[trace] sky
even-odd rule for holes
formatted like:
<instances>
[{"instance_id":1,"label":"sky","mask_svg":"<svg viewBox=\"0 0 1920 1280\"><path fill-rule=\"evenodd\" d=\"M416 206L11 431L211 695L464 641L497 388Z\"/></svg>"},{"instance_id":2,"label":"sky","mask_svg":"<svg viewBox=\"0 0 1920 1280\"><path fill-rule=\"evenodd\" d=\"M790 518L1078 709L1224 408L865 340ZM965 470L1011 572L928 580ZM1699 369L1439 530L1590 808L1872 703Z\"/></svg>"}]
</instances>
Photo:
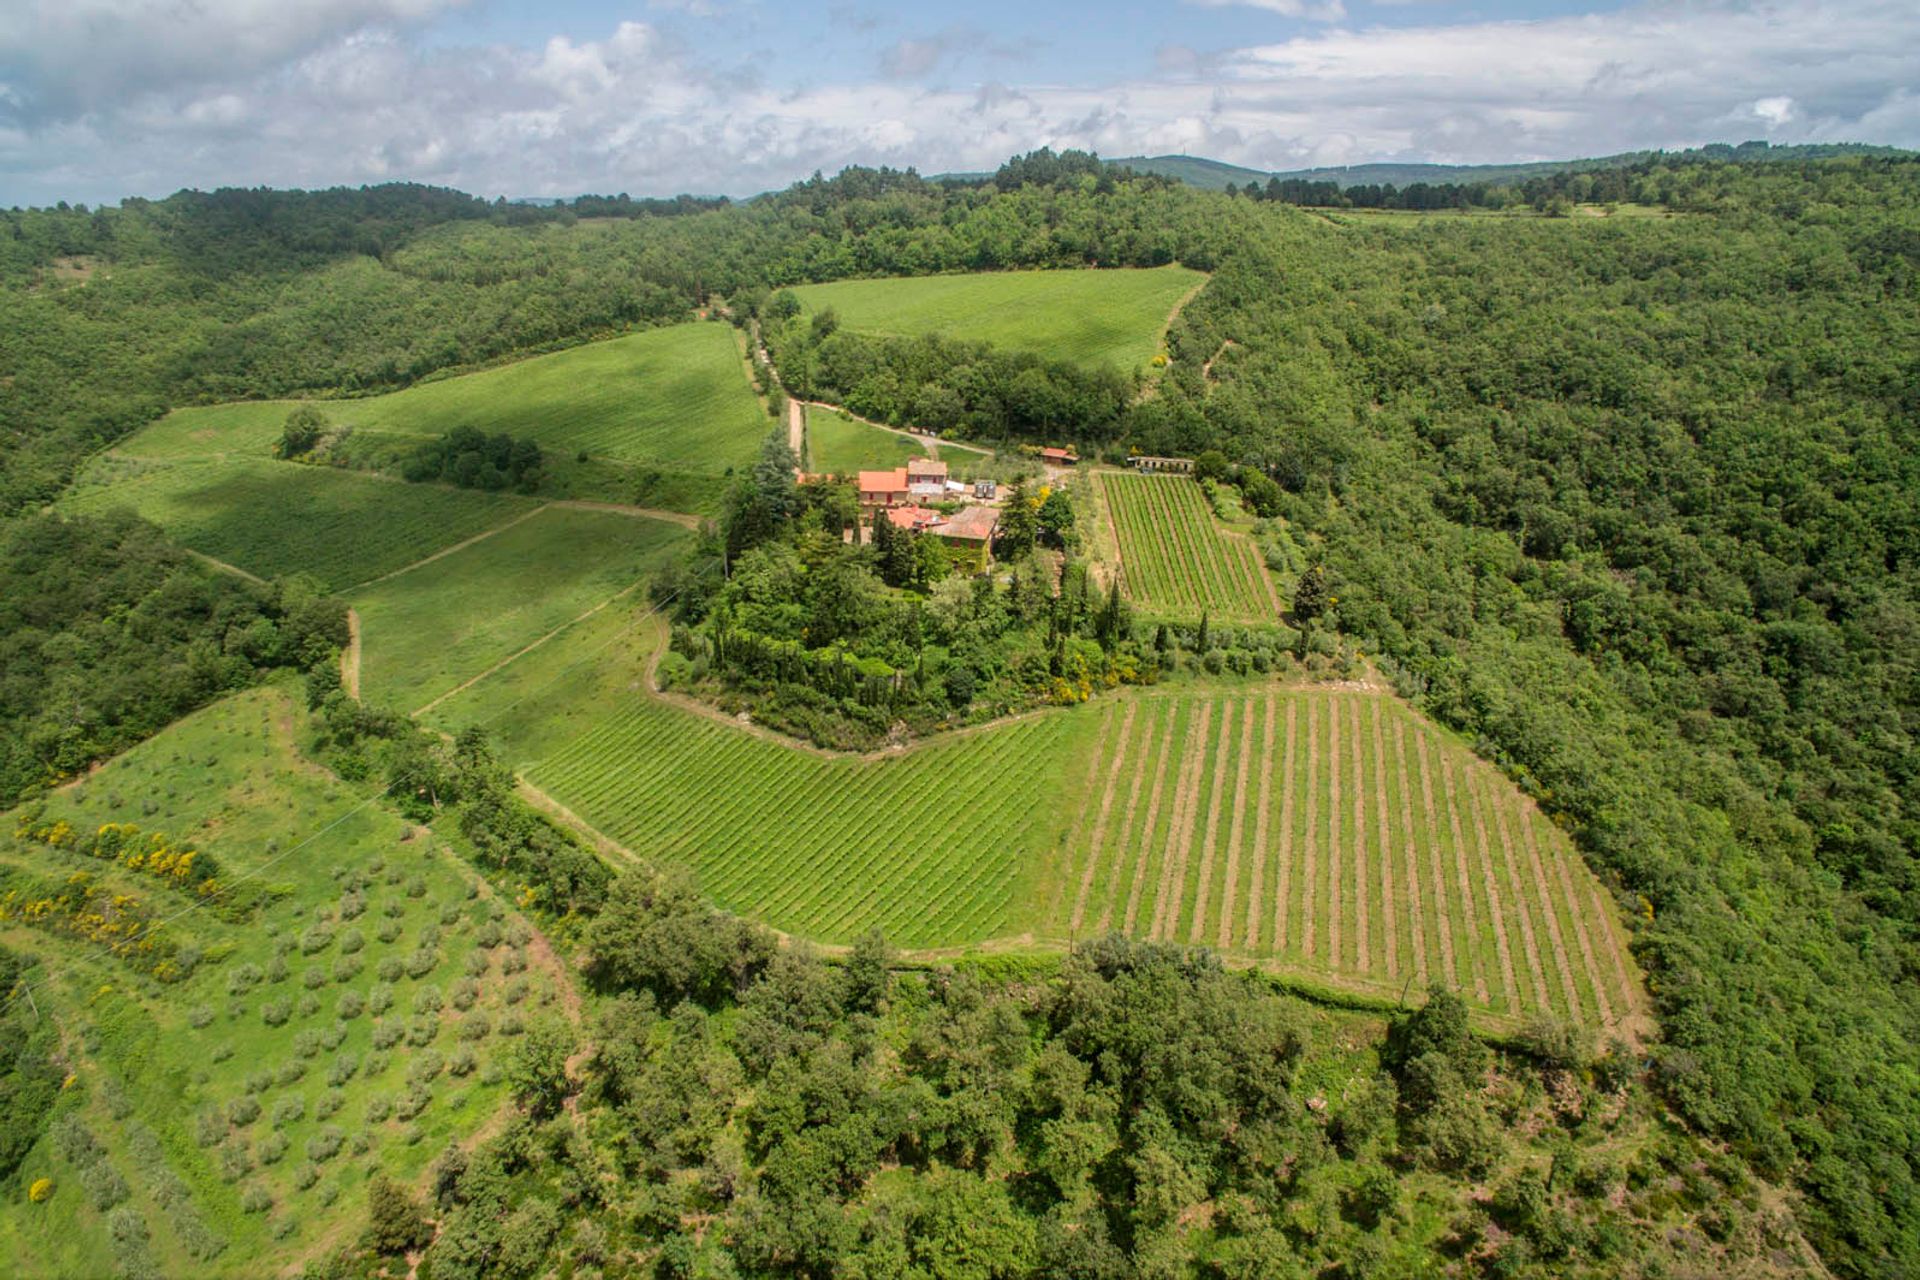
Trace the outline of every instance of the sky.
<instances>
[{"instance_id":1,"label":"sky","mask_svg":"<svg viewBox=\"0 0 1920 1280\"><path fill-rule=\"evenodd\" d=\"M1384 161L1495 163L1744 141L1866 141L1920 148L1920 4L1913 0L1645 0L1636 4L1573 0L986 0L944 5L822 0L0 0L0 206L163 196L183 187L338 185L412 179L491 196L750 194L852 164L914 166L924 173L984 169L1037 146L1090 148L1108 156L1192 153L1266 170Z\"/></svg>"}]
</instances>

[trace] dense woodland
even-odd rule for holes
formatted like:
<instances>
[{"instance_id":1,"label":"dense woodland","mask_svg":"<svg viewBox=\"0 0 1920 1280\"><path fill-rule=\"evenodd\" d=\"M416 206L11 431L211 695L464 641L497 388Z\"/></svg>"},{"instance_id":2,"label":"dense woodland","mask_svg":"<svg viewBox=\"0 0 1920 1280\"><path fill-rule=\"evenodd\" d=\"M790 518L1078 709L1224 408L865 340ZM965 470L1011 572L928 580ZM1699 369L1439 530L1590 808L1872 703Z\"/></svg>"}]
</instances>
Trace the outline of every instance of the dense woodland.
<instances>
[{"instance_id":1,"label":"dense woodland","mask_svg":"<svg viewBox=\"0 0 1920 1280\"><path fill-rule=\"evenodd\" d=\"M411 187L327 194L195 193L113 209L0 213L0 508L18 512L55 494L81 458L173 405L225 397L389 389L438 370L689 315L700 302L849 276L1041 265L1190 264L1215 275L1171 332L1172 362L1151 398L1130 399L1088 439L1117 450L1194 454L1209 447L1279 485L1278 508L1329 584L1328 620L1358 640L1424 709L1470 735L1566 824L1632 913L1661 1020L1644 1087L1741 1166L1794 1188L1799 1223L1842 1275L1903 1274L1920 1261L1920 939L1920 750L1920 165L1902 158L1772 164L1649 163L1624 197L1677 210L1673 219L1392 218L1345 225L1311 211L1048 164L973 186L857 169L744 205L577 225L568 210L511 209ZM1166 1239L1150 1188L1224 1191L1221 1238L1259 1241L1280 1214L1288 1249L1327 1258L1296 1214L1236 1121L1257 1109L1302 1153L1291 1112L1157 1049L1191 1042L1155 1019L1206 1027L1221 1007L1273 1038L1249 1087L1288 1067L1283 1018L1199 962L1116 950L1034 985L915 980L878 1021L806 959L777 961L779 1006L755 1014L756 983L690 1009L644 977L606 978L655 1002L623 1008L638 1050L631 1096L602 1062L589 1075L611 1107L672 1119L610 1155L647 1187L725 1189L741 1269L817 1274L819 1251L892 1250L864 1273L908 1274L914 1241L1004 1230L1005 1273L1153 1274ZM434 1274L522 1274L497 1260L582 1197L532 1119L439 1193L497 1232L475 1263L435 1262ZM1043 1177L964 1179L969 1112L986 1099L1009 1108L1024 1170L1043 1170L1083 1122L1103 1135ZM1571 1178L1495 1194L1491 1220L1504 1241L1553 1209L1598 1214L1615 1184ZM1443 1097L1440 1066L1384 1050L1399 1100ZM820 1208L886 1166L902 1198L851 1217ZM1379 1159L1404 1188L1422 1163L1419 1104ZM204 692L157 697L142 684L123 732L142 733ZM746 1127L699 1128L710 1099L755 1088ZM702 1234L662 1250L670 1274L718 1274ZM913 1050L898 1080L876 1086L874 1029ZM995 365L1007 356L926 345L877 358ZM94 625L111 610L81 594L47 616L63 632ZM893 1084L961 1100L933 1132ZM1023 1053L996 1064L992 1019L1024 1018ZM208 622L153 640L173 670ZM1515 1270L1553 1266L1552 1243L1507 1253ZM681 1206L663 1192L653 1231L676 1238ZM40 715L57 680L33 674L25 705ZM1034 1079L1072 1078L1088 1112ZM28 519L8 545L63 535ZM838 334L793 335L823 360ZM874 359L876 344L842 342L846 361ZM991 429L1017 435L1039 420L1011 415Z\"/></svg>"}]
</instances>

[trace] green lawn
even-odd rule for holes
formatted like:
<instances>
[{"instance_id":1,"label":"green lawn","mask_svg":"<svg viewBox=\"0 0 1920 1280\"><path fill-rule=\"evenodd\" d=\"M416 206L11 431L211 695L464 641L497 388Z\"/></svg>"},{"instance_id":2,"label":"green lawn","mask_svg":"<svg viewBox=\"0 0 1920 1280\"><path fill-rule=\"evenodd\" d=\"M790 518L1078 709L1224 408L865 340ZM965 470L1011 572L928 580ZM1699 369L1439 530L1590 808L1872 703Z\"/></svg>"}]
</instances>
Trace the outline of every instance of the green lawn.
<instances>
[{"instance_id":1,"label":"green lawn","mask_svg":"<svg viewBox=\"0 0 1920 1280\"><path fill-rule=\"evenodd\" d=\"M845 327L858 331L907 337L936 332L955 338L989 341L1001 347L1031 350L1051 358L1088 366L1110 363L1124 369L1144 366L1160 349L1162 331L1174 306L1208 277L1180 266L1153 269L1054 270L847 281L795 288L795 293L809 313L831 307Z\"/></svg>"},{"instance_id":2,"label":"green lawn","mask_svg":"<svg viewBox=\"0 0 1920 1280\"><path fill-rule=\"evenodd\" d=\"M807 428L808 468L813 471L830 474L847 474L862 469L883 470L902 466L911 460L928 457L927 451L917 440L889 432L860 421L843 418L837 413L809 409Z\"/></svg>"},{"instance_id":3,"label":"green lawn","mask_svg":"<svg viewBox=\"0 0 1920 1280\"><path fill-rule=\"evenodd\" d=\"M744 373L732 328L718 323L691 323L641 332L370 398L315 402L331 421L358 429L410 436L435 436L460 426L535 438L544 447L570 456L581 450L613 459L716 474L751 462L770 426ZM270 457L291 400L181 408L124 443L121 452L140 457L183 458L221 452Z\"/></svg>"},{"instance_id":4,"label":"green lawn","mask_svg":"<svg viewBox=\"0 0 1920 1280\"><path fill-rule=\"evenodd\" d=\"M236 458L221 461L152 463L106 458L58 504L64 511L85 512L126 507L157 523L189 547L262 577L309 572L333 590L343 590L401 567L536 508L539 503L523 497L392 481L314 466Z\"/></svg>"},{"instance_id":5,"label":"green lawn","mask_svg":"<svg viewBox=\"0 0 1920 1280\"><path fill-rule=\"evenodd\" d=\"M602 512L552 508L465 548L366 589L351 598L362 622L362 698L402 710L416 710L633 585L641 576L690 551L693 534L674 524Z\"/></svg>"},{"instance_id":6,"label":"green lawn","mask_svg":"<svg viewBox=\"0 0 1920 1280\"><path fill-rule=\"evenodd\" d=\"M160 931L206 956L189 978L166 984L49 924L0 923L0 940L42 959L47 980L35 999L71 1041L74 1084L61 1094L56 1121L73 1116L98 1141L149 1235L145 1251L157 1274L246 1277L275 1274L325 1240L333 1223L361 1221L364 1187L377 1169L414 1183L447 1142L481 1127L507 1100L497 1059L513 1048L516 1025L556 1008L563 975L526 960L527 925L443 845L301 759L294 746L305 720L292 687L276 686L236 695L194 715L109 763L74 789L50 795L46 814L88 831L107 821L130 822L218 858L225 879L257 871L271 898L249 918L228 920L148 875L15 837L12 816L0 820L0 875L15 881L85 872L173 918ZM48 1176L55 1191L45 1204L30 1204L23 1190L0 1203L0 1254L29 1275L116 1275L106 1217L85 1195L82 1173L49 1135L27 1157L20 1186ZM249 1194L264 1196L266 1208L246 1208ZM417 1081L418 1111L403 1100Z\"/></svg>"}]
</instances>

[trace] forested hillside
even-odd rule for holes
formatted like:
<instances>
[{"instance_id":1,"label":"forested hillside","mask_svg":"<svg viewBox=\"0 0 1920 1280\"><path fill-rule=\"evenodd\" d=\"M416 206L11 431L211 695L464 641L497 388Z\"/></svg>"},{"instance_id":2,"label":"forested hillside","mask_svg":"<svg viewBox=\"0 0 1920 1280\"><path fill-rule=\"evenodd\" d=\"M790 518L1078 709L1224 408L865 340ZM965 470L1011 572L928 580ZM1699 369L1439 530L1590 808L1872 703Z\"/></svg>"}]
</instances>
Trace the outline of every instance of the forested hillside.
<instances>
[{"instance_id":1,"label":"forested hillside","mask_svg":"<svg viewBox=\"0 0 1920 1280\"><path fill-rule=\"evenodd\" d=\"M386 391L459 367L679 318L720 299L744 322L779 286L864 276L1036 266L1188 265L1214 274L1170 329L1170 364L1145 395L1115 372L1045 371L1094 407L1075 422L1019 409L1011 389L1033 364L971 341L853 341L810 326L772 335L779 360L820 355L819 384L882 414L943 402L981 438L1189 456L1211 448L1280 485L1279 512L1330 584L1327 617L1428 713L1461 731L1563 823L1633 917L1660 1024L1646 1055L1648 1095L1762 1177L1790 1185L1798 1222L1839 1274L1904 1275L1920 1262L1920 462L1920 162L1860 157L1762 166L1648 159L1617 178L1677 216L1660 218L1342 216L1190 190L1046 154L973 186L857 169L739 207L515 209L412 187L309 195L229 191L105 209L0 213L0 512L23 513L57 495L83 457L175 406L223 398ZM761 996L742 970L700 995L726 1042L653 971L596 970L607 992L648 991L666 1007L610 1006L590 1087L619 1117L676 1116L616 1147L620 1166L653 1188L627 1218L687 1275L705 1255L683 1212L726 1222L750 1270L814 1275L843 1246L921 1266L908 1241L990 1232L1005 1273L1125 1274L1179 1254L1240 1275L1278 1238L1310 1260L1347 1256L1345 1225L1380 1217L1360 1188L1376 1164L1413 1179L1438 1140L1452 1170L1488 1125L1484 1104L1439 1136L1423 1128L1422 1101L1455 1103L1480 1058L1462 1043L1383 1051L1402 1126L1392 1144L1359 1132L1341 1186L1288 1181L1297 1113L1264 1108L1299 1053L1284 1014L1171 957L1106 951L991 997L960 981L900 987L897 1005L784 960ZM522 1127L440 1180L441 1209L495 1252L432 1274L496 1274L505 1177L543 1180L540 1203L592 1204L593 1159L542 1160ZM103 620L151 612L177 592L193 602L145 652L162 672L218 611L182 565L162 558L124 586L46 606L47 625L134 645ZM1607 1254L1553 1233L1557 1176L1496 1196L1494 1235L1533 1241L1512 1256L1470 1240L1450 1257L1553 1269L1569 1248L1603 1271ZM1254 1021L1247 1046L1274 1070L1213 1094L1241 1065L1187 1052L1220 1017ZM1018 1175L1002 1191L974 1132L1019 1125ZM205 693L128 699L122 739ZM86 663L36 639L52 675L31 688L69 689ZM1639 1175L1707 1204L1679 1157ZM47 546L43 518L19 513L9 548ZM1592 1209L1613 1192L1610 1176L1583 1182L1569 1152L1567 1174ZM908 1085L876 1087L870 1064L897 1051ZM710 1110L746 1092L758 1098L731 1126ZM1137 1000L1181 1027L1115 1013ZM866 1197L853 1226L827 1203ZM1656 1187L1642 1231L1673 1207ZM1208 1092L1169 1082L1206 1072Z\"/></svg>"}]
</instances>

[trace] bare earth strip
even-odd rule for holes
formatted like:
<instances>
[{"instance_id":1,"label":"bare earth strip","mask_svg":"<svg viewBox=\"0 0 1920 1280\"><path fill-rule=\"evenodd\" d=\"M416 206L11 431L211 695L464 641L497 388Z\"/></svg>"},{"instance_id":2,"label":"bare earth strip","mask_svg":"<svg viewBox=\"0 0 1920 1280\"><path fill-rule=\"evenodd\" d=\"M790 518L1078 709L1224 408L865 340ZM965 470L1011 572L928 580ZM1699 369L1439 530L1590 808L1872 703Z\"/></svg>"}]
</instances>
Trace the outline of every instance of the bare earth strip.
<instances>
[{"instance_id":1,"label":"bare earth strip","mask_svg":"<svg viewBox=\"0 0 1920 1280\"><path fill-rule=\"evenodd\" d=\"M1394 882L1394 856L1389 834L1389 811L1386 781L1387 775L1380 702L1375 701L1368 704L1368 717L1371 723L1376 824L1376 842L1381 872L1381 910L1385 930L1384 953L1386 972L1390 979L1398 977L1398 923Z\"/></svg>"},{"instance_id":2,"label":"bare earth strip","mask_svg":"<svg viewBox=\"0 0 1920 1280\"><path fill-rule=\"evenodd\" d=\"M1418 983L1424 989L1430 982L1424 930L1424 913L1420 868L1412 807L1412 776L1408 771L1406 751L1406 727L1404 721L1395 722L1395 758L1401 801L1403 829L1406 833L1406 855L1410 903L1411 940L1415 956L1415 967ZM1451 941L1446 946L1446 962L1451 969ZM1433 855L1435 875L1440 871L1436 851Z\"/></svg>"},{"instance_id":3,"label":"bare earth strip","mask_svg":"<svg viewBox=\"0 0 1920 1280\"><path fill-rule=\"evenodd\" d=\"M1264 700L1263 744L1260 757L1249 885L1242 946L1249 952L1255 951L1259 945L1260 914L1265 886L1265 873L1268 848L1271 781L1276 730L1276 696L1270 692ZM1228 904L1223 903L1223 919Z\"/></svg>"},{"instance_id":4,"label":"bare earth strip","mask_svg":"<svg viewBox=\"0 0 1920 1280\"><path fill-rule=\"evenodd\" d=\"M1056 881L1045 890L1048 896L1048 918L1056 921L1067 912L1065 898L1068 888L1073 882L1073 858L1081 856L1082 849L1089 867L1098 857L1098 848L1083 841L1090 814L1094 811L1093 794L1102 761L1108 758L1107 752L1112 743L1111 731L1115 711L1110 703L1105 709L1092 747L1089 751L1087 772L1079 793L1080 799L1067 843L1067 862Z\"/></svg>"},{"instance_id":5,"label":"bare earth strip","mask_svg":"<svg viewBox=\"0 0 1920 1280\"><path fill-rule=\"evenodd\" d=\"M1349 698L1349 749L1353 783L1351 823L1354 847L1354 897L1356 917L1356 968L1362 972L1373 972L1373 963L1370 944L1369 862L1367 854L1366 814L1365 807L1367 789L1363 765L1360 698Z\"/></svg>"},{"instance_id":6,"label":"bare earth strip","mask_svg":"<svg viewBox=\"0 0 1920 1280\"><path fill-rule=\"evenodd\" d=\"M1122 932L1132 934L1139 910L1169 762L1171 756L1178 717L1177 708L1169 704L1155 767L1155 772L1146 815L1138 839L1138 849L1124 914L1120 927Z\"/></svg>"},{"instance_id":7,"label":"bare earth strip","mask_svg":"<svg viewBox=\"0 0 1920 1280\"><path fill-rule=\"evenodd\" d=\"M1567 905L1574 930L1576 943L1581 955L1582 967L1593 996L1601 1022L1605 1025L1613 1024L1612 1010L1593 952L1564 856L1550 854L1546 860L1553 863L1560 896L1556 900ZM1523 800L1518 802L1516 812L1530 860L1533 864L1547 901L1554 901L1535 833L1530 809ZM1556 912L1548 918L1555 922L1556 948L1561 949Z\"/></svg>"},{"instance_id":8,"label":"bare earth strip","mask_svg":"<svg viewBox=\"0 0 1920 1280\"><path fill-rule=\"evenodd\" d=\"M1223 951L1230 949L1233 913L1240 873L1240 858L1247 825L1246 793L1253 754L1254 704L1250 699L1243 707L1243 720L1238 769L1231 811L1231 822L1217 936L1217 947ZM1271 715L1269 702L1269 747L1271 740Z\"/></svg>"},{"instance_id":9,"label":"bare earth strip","mask_svg":"<svg viewBox=\"0 0 1920 1280\"><path fill-rule=\"evenodd\" d=\"M356 592L402 575L457 552L498 534L539 514L547 508L543 505L531 509L499 525L481 532L431 554L419 560L384 574L353 585L341 594Z\"/></svg>"},{"instance_id":10,"label":"bare earth strip","mask_svg":"<svg viewBox=\"0 0 1920 1280\"><path fill-rule=\"evenodd\" d=\"M356 702L360 700L361 638L361 622L356 610L349 608L347 612L349 640L341 655L341 678L342 686L347 695Z\"/></svg>"},{"instance_id":11,"label":"bare earth strip","mask_svg":"<svg viewBox=\"0 0 1920 1280\"><path fill-rule=\"evenodd\" d=\"M1219 848L1218 842L1224 787L1228 770L1228 755L1232 745L1235 711L1232 701L1223 702L1223 714L1215 756L1205 835L1200 852L1201 860L1194 904L1187 934L1188 941L1199 942L1203 937L1204 919ZM1243 712L1250 721L1251 709L1243 706ZM1228 821L1233 822L1233 815L1228 813Z\"/></svg>"},{"instance_id":12,"label":"bare earth strip","mask_svg":"<svg viewBox=\"0 0 1920 1280\"><path fill-rule=\"evenodd\" d=\"M1319 697L1307 698L1308 712L1306 731L1307 750L1305 822L1303 835L1304 843L1301 894L1303 903L1302 918L1302 951L1309 959L1315 954L1317 911L1317 836L1316 825L1319 784L1318 770L1319 748Z\"/></svg>"},{"instance_id":13,"label":"bare earth strip","mask_svg":"<svg viewBox=\"0 0 1920 1280\"><path fill-rule=\"evenodd\" d=\"M1090 839L1090 848L1071 919L1070 929L1076 937L1083 922L1086 904L1105 849L1105 834L1109 815L1116 792L1116 785L1126 762L1138 705L1136 701L1128 705L1120 727L1119 742L1113 758Z\"/></svg>"},{"instance_id":14,"label":"bare earth strip","mask_svg":"<svg viewBox=\"0 0 1920 1280\"><path fill-rule=\"evenodd\" d=\"M1214 704L1202 703L1198 721L1189 735L1183 759L1168 847L1156 896L1153 923L1148 937L1165 940L1174 921L1189 859L1193 830L1198 817L1198 794Z\"/></svg>"},{"instance_id":15,"label":"bare earth strip","mask_svg":"<svg viewBox=\"0 0 1920 1280\"><path fill-rule=\"evenodd\" d=\"M1293 834L1294 766L1296 755L1296 732L1299 699L1289 698L1286 705L1286 731L1281 772L1281 806L1277 854L1277 886L1274 901L1273 948L1277 951L1285 949L1288 940L1287 919L1293 852ZM1250 904L1250 913L1258 904Z\"/></svg>"},{"instance_id":16,"label":"bare earth strip","mask_svg":"<svg viewBox=\"0 0 1920 1280\"><path fill-rule=\"evenodd\" d=\"M1341 700L1336 696L1329 696L1326 707L1328 735L1329 786L1327 853L1328 896L1327 903L1329 968L1341 968L1343 910L1341 830L1341 813L1343 796L1341 766Z\"/></svg>"},{"instance_id":17,"label":"bare earth strip","mask_svg":"<svg viewBox=\"0 0 1920 1280\"><path fill-rule=\"evenodd\" d=\"M1519 925L1525 958L1539 1007L1544 1010L1551 1008L1539 946L1515 866L1513 851L1504 827L1499 827L1502 858L1508 883L1512 885L1518 900L1511 906ZM1483 813L1470 775L1463 781L1462 790L1471 809L1477 839L1485 857L1490 849ZM1488 869L1489 891L1494 893L1496 883L1494 871L1490 863Z\"/></svg>"},{"instance_id":18,"label":"bare earth strip","mask_svg":"<svg viewBox=\"0 0 1920 1280\"><path fill-rule=\"evenodd\" d=\"M207 554L189 548L185 550L189 556L214 569L258 585L269 585L267 580L235 565Z\"/></svg>"},{"instance_id":19,"label":"bare earth strip","mask_svg":"<svg viewBox=\"0 0 1920 1280\"><path fill-rule=\"evenodd\" d=\"M1457 888L1462 900L1462 913L1466 926L1468 968L1472 971L1477 998L1484 1004L1490 1002L1483 966L1477 962L1478 935L1465 842L1461 832L1457 807L1449 790L1445 792L1446 816L1454 850ZM1434 761L1429 755L1427 734L1417 732L1415 742L1420 764L1429 829L1435 833L1434 854L1436 882L1443 905L1446 898L1444 868L1440 859L1437 836L1441 828L1437 821L1433 787ZM1453 983L1457 986L1461 980L1452 945L1452 929L1448 914L1443 911L1440 921L1443 953ZM1505 946L1502 940L1500 950L1509 991L1513 981L1511 970L1504 962ZM1493 913L1496 932L1501 926L1497 911ZM1443 753L1437 750L1432 754L1439 757L1444 768ZM1450 779L1443 772L1442 783L1444 788ZM1490 864L1486 875L1491 880Z\"/></svg>"}]
</instances>

